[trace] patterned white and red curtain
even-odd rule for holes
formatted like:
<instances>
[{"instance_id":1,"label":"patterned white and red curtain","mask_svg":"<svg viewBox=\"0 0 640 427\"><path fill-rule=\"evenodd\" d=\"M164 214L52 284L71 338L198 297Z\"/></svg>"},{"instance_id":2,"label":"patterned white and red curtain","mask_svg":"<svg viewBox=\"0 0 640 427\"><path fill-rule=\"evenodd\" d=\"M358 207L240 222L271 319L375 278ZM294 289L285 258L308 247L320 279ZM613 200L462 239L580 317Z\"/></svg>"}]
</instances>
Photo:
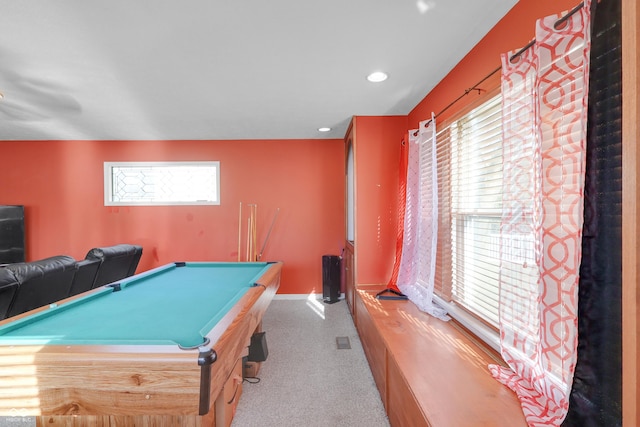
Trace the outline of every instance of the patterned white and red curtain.
<instances>
[{"instance_id":1,"label":"patterned white and red curtain","mask_svg":"<svg viewBox=\"0 0 640 427\"><path fill-rule=\"evenodd\" d=\"M445 310L435 305L433 299L437 242L438 210L436 145L436 123L433 113L431 120L420 122L418 130L409 132L408 156L407 160L406 189L402 250L396 287L423 311L444 320L448 320Z\"/></svg>"},{"instance_id":2,"label":"patterned white and red curtain","mask_svg":"<svg viewBox=\"0 0 640 427\"><path fill-rule=\"evenodd\" d=\"M583 8L559 23L561 15L545 17L537 21L535 42L531 48L514 57L515 51L502 55L503 139L503 209L500 236L500 327L501 353L509 368L490 366L493 376L516 392L519 398L529 426L559 426L566 416L577 356L577 304L583 218L586 132L590 39L590 2L585 0Z\"/></svg>"}]
</instances>

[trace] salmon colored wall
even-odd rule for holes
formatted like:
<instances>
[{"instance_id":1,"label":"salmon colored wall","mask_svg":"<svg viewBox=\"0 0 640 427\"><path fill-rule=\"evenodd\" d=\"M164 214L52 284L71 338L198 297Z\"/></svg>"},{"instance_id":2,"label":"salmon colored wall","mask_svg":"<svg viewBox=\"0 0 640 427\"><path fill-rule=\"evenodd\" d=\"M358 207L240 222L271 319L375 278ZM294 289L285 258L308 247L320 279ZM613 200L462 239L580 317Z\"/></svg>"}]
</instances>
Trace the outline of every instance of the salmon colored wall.
<instances>
[{"instance_id":1,"label":"salmon colored wall","mask_svg":"<svg viewBox=\"0 0 640 427\"><path fill-rule=\"evenodd\" d=\"M321 255L328 253L339 254L344 242L344 150L343 140L290 140L242 141L0 141L3 164L0 204L25 204L26 219L27 259L34 260L64 253L81 260L92 247L124 243L143 245L143 255L138 268L139 272L174 261L237 261L239 202L247 213L246 203L257 203L257 247L261 249L277 208L281 208L262 259L284 261L280 293L322 293L322 274ZM219 160L221 171L221 206L205 206L105 207L103 201L103 161L164 161Z\"/></svg>"},{"instance_id":2,"label":"salmon colored wall","mask_svg":"<svg viewBox=\"0 0 640 427\"><path fill-rule=\"evenodd\" d=\"M535 23L538 18L570 10L580 2L576 0L520 0L503 19L498 22L492 29L453 69L409 114L409 124L411 129L417 128L420 121L430 118L432 111L437 114L468 89L472 87L490 73L500 67L500 54L519 49L528 44L534 37ZM479 96L477 92L473 91L437 118L438 122L442 122L473 102L477 102ZM488 90L499 86L499 73L495 73L494 77L479 87Z\"/></svg>"},{"instance_id":3,"label":"salmon colored wall","mask_svg":"<svg viewBox=\"0 0 640 427\"><path fill-rule=\"evenodd\" d=\"M401 143L407 131L407 116L371 117L357 116L355 120L354 131L355 174L356 178L355 189L355 212L356 216L355 241L356 284L372 284L387 283L391 275L395 256L398 204L398 183Z\"/></svg>"}]
</instances>

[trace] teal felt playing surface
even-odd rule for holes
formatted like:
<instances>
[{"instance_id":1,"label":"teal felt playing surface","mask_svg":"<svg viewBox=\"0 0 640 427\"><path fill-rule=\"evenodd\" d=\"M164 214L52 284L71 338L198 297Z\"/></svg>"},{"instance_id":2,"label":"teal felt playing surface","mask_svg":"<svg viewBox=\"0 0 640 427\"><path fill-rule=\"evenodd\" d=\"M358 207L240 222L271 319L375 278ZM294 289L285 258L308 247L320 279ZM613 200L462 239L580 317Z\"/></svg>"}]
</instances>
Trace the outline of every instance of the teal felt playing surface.
<instances>
[{"instance_id":1,"label":"teal felt playing surface","mask_svg":"<svg viewBox=\"0 0 640 427\"><path fill-rule=\"evenodd\" d=\"M196 346L203 343L203 337L241 298L268 268L266 263L186 263L185 267L177 267L173 264L122 281L122 290L116 292L109 288L71 303L58 306L9 324L0 328L0 344L22 344L29 343L74 345L82 344L177 344L184 346Z\"/></svg>"}]
</instances>

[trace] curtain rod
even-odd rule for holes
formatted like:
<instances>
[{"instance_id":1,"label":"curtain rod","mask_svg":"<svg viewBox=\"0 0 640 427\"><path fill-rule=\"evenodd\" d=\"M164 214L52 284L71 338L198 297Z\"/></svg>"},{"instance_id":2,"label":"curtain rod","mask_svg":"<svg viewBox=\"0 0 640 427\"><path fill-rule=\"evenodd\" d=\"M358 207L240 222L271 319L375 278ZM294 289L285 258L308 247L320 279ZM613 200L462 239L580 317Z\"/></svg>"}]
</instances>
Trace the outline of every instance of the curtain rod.
<instances>
[{"instance_id":1,"label":"curtain rod","mask_svg":"<svg viewBox=\"0 0 640 427\"><path fill-rule=\"evenodd\" d=\"M433 117L436 118L442 114L455 104L474 90L482 91L482 89L477 87L502 69L500 65L472 87L465 90L463 94L458 97ZM554 28L558 29L572 16L580 10L585 4L581 2L566 14L554 23ZM535 45L535 38L509 58L512 61L517 58L530 48ZM432 121L430 120L425 123L425 127L429 126Z\"/></svg>"}]
</instances>

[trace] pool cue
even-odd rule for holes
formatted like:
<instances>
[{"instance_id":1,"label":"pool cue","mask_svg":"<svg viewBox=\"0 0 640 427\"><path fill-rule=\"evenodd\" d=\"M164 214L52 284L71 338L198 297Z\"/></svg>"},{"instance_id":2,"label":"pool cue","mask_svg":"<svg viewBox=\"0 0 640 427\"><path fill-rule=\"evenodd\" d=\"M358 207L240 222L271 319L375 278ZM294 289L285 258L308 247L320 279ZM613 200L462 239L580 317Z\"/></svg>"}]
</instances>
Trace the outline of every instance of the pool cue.
<instances>
[{"instance_id":1,"label":"pool cue","mask_svg":"<svg viewBox=\"0 0 640 427\"><path fill-rule=\"evenodd\" d=\"M257 210L258 206L256 203L254 206L253 224L252 245L253 252L252 253L252 257L251 261L253 262L257 261Z\"/></svg>"},{"instance_id":2,"label":"pool cue","mask_svg":"<svg viewBox=\"0 0 640 427\"><path fill-rule=\"evenodd\" d=\"M247 226L247 238L246 257L246 261L249 261L250 259L250 245L251 225L251 219L249 216Z\"/></svg>"},{"instance_id":3,"label":"pool cue","mask_svg":"<svg viewBox=\"0 0 640 427\"><path fill-rule=\"evenodd\" d=\"M264 241L263 245L259 254L257 260L260 261L264 252L267 242L269 238L274 225L280 209L278 207L275 213L271 224L266 237Z\"/></svg>"},{"instance_id":4,"label":"pool cue","mask_svg":"<svg viewBox=\"0 0 640 427\"><path fill-rule=\"evenodd\" d=\"M238 237L238 262L242 261L241 260L241 244L242 224L242 202L240 202L239 207L239 216Z\"/></svg>"},{"instance_id":5,"label":"pool cue","mask_svg":"<svg viewBox=\"0 0 640 427\"><path fill-rule=\"evenodd\" d=\"M255 241L254 237L255 211L255 204L248 204L249 208L248 229L247 236L248 242L247 261L252 262L254 261Z\"/></svg>"}]
</instances>

